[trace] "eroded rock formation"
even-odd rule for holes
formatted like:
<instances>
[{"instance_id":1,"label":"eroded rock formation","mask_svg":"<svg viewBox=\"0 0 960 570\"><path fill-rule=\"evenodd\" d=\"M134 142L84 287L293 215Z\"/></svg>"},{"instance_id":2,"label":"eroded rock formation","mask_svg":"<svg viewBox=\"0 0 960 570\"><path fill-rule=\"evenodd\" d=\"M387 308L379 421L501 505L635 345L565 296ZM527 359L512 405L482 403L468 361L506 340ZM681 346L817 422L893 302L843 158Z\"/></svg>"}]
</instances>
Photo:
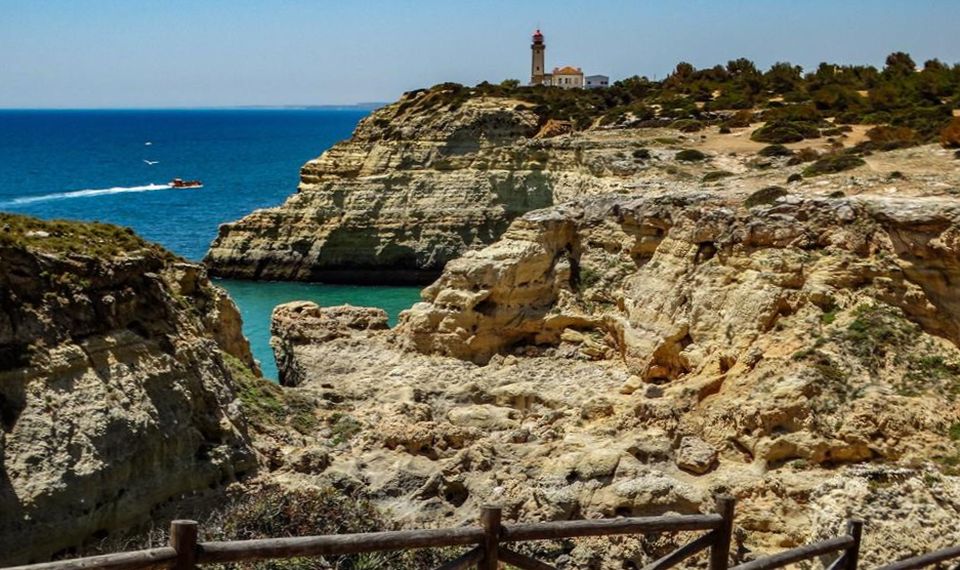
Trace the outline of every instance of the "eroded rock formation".
<instances>
[{"instance_id":1,"label":"eroded rock formation","mask_svg":"<svg viewBox=\"0 0 960 570\"><path fill-rule=\"evenodd\" d=\"M497 239L516 216L583 193L605 188L607 175L642 170L643 166L628 158L613 156L619 151L604 137L582 140L559 137L570 129L550 122L541 129L531 105L518 101L494 98L477 98L438 108L432 99L442 94L416 91L362 120L350 140L338 144L302 167L298 191L279 207L257 211L236 222L223 225L205 260L214 275L236 278L391 283L427 283L438 276L445 263L467 249L486 245Z\"/></svg>"},{"instance_id":2,"label":"eroded rock formation","mask_svg":"<svg viewBox=\"0 0 960 570\"><path fill-rule=\"evenodd\" d=\"M708 510L713 492L730 491L739 498L742 555L790 546L838 532L846 515L867 516L864 563L872 564L959 541L960 487L957 482L960 370L957 294L949 284L960 280L960 207L950 198L835 197L793 194L747 209L743 195L690 192L659 196L582 199L517 218L498 243L455 259L393 331L371 329L362 310L282 307L275 312L278 359L294 370L302 388L325 394L327 433L334 443L327 469L303 477L365 488L395 516L410 523L471 521L482 503L500 502L511 519L535 520ZM575 549L562 557L563 567L612 567L617 556L630 558L639 566L658 553L649 543L625 540L613 548ZM322 332L313 341L301 331L304 325ZM294 343L282 339L287 330L300 330Z\"/></svg>"},{"instance_id":3,"label":"eroded rock formation","mask_svg":"<svg viewBox=\"0 0 960 570\"><path fill-rule=\"evenodd\" d=\"M255 470L259 462L238 397L237 374L253 382L251 370L257 369L240 328L240 316L231 299L207 279L204 268L184 262L116 227L89 224L49 223L5 214L0 221L0 464L0 564L46 559L55 552L147 521L154 510L183 494L217 488Z\"/></svg>"}]
</instances>

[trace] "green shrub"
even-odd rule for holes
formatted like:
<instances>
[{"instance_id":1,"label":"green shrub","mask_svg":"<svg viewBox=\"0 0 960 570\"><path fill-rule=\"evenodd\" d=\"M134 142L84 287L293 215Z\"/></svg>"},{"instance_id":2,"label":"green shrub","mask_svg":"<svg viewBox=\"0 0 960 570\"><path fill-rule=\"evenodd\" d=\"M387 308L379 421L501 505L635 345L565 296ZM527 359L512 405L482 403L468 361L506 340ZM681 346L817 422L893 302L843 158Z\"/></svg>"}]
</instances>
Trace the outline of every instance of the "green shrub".
<instances>
[{"instance_id":1,"label":"green shrub","mask_svg":"<svg viewBox=\"0 0 960 570\"><path fill-rule=\"evenodd\" d=\"M806 177L811 177L826 174L836 173L856 168L865 164L863 159L855 155L842 153L827 155L819 159L804 170L802 174Z\"/></svg>"},{"instance_id":2,"label":"green shrub","mask_svg":"<svg viewBox=\"0 0 960 570\"><path fill-rule=\"evenodd\" d=\"M836 337L845 344L846 349L852 352L870 371L876 371L881 367L888 354L897 352L910 344L910 340L917 335L917 327L905 318L896 310L884 305L863 304L854 309L854 320L848 325L846 330L837 333Z\"/></svg>"},{"instance_id":3,"label":"green shrub","mask_svg":"<svg viewBox=\"0 0 960 570\"><path fill-rule=\"evenodd\" d=\"M781 144L773 144L765 147L758 151L758 155L766 157L778 157L791 156L795 153Z\"/></svg>"},{"instance_id":4,"label":"green shrub","mask_svg":"<svg viewBox=\"0 0 960 570\"><path fill-rule=\"evenodd\" d=\"M315 413L317 402L307 393L295 388L284 388L273 382L255 376L238 358L224 353L223 358L237 389L237 396L247 417L256 420L257 426L269 429L271 425L288 425L301 433L308 434L315 431L319 423Z\"/></svg>"},{"instance_id":5,"label":"green shrub","mask_svg":"<svg viewBox=\"0 0 960 570\"><path fill-rule=\"evenodd\" d=\"M635 149L632 153L633 158L640 160L645 160L651 158L651 154L649 149L643 148L638 148L640 149Z\"/></svg>"},{"instance_id":6,"label":"green shrub","mask_svg":"<svg viewBox=\"0 0 960 570\"><path fill-rule=\"evenodd\" d=\"M126 254L150 253L163 258L173 258L171 254L159 246L145 241L136 235L130 228L96 222L78 222L62 220L43 220L23 215L0 213L0 246L20 247L55 254L73 254L101 258L109 258Z\"/></svg>"},{"instance_id":7,"label":"green shrub","mask_svg":"<svg viewBox=\"0 0 960 570\"><path fill-rule=\"evenodd\" d=\"M682 119L672 122L671 127L685 133L699 132L706 126L701 121L693 119Z\"/></svg>"},{"instance_id":8,"label":"green shrub","mask_svg":"<svg viewBox=\"0 0 960 570\"><path fill-rule=\"evenodd\" d=\"M767 123L774 122L793 122L808 123L814 126L826 126L821 114L813 105L807 104L801 104L797 105L786 105L778 108L766 110L762 116Z\"/></svg>"},{"instance_id":9,"label":"green shrub","mask_svg":"<svg viewBox=\"0 0 960 570\"><path fill-rule=\"evenodd\" d=\"M686 149L678 152L675 157L677 161L692 162L696 162L705 160L708 157L700 151L693 149Z\"/></svg>"},{"instance_id":10,"label":"green shrub","mask_svg":"<svg viewBox=\"0 0 960 570\"><path fill-rule=\"evenodd\" d=\"M765 125L752 133L750 138L757 142L761 142L781 144L796 142L811 138L817 138L821 135L819 129L814 123L798 121L780 120L776 120Z\"/></svg>"},{"instance_id":11,"label":"green shrub","mask_svg":"<svg viewBox=\"0 0 960 570\"><path fill-rule=\"evenodd\" d=\"M837 115L834 119L834 124L846 126L853 124L859 124L863 122L863 112L859 111L847 111Z\"/></svg>"},{"instance_id":12,"label":"green shrub","mask_svg":"<svg viewBox=\"0 0 960 570\"><path fill-rule=\"evenodd\" d=\"M598 125L603 126L612 126L622 124L626 118L626 111L621 108L617 108L609 111L602 115L598 122Z\"/></svg>"},{"instance_id":13,"label":"green shrub","mask_svg":"<svg viewBox=\"0 0 960 570\"><path fill-rule=\"evenodd\" d=\"M849 131L845 131L840 127L834 127L830 128L821 130L821 136L830 137L836 137L841 135Z\"/></svg>"},{"instance_id":14,"label":"green shrub","mask_svg":"<svg viewBox=\"0 0 960 570\"><path fill-rule=\"evenodd\" d=\"M787 165L796 165L817 160L820 156L820 154L817 150L810 147L806 147L796 152L794 156L787 162Z\"/></svg>"},{"instance_id":15,"label":"green shrub","mask_svg":"<svg viewBox=\"0 0 960 570\"><path fill-rule=\"evenodd\" d=\"M790 183L802 181L803 177L801 173L795 173L790 175L787 179L787 183Z\"/></svg>"},{"instance_id":16,"label":"green shrub","mask_svg":"<svg viewBox=\"0 0 960 570\"><path fill-rule=\"evenodd\" d=\"M748 196L744 203L744 207L751 208L761 205L770 205L774 203L780 198L789 194L784 188L777 186L772 186L757 191Z\"/></svg>"},{"instance_id":17,"label":"green shrub","mask_svg":"<svg viewBox=\"0 0 960 570\"><path fill-rule=\"evenodd\" d=\"M723 90L719 96L706 103L705 109L710 111L719 110L746 110L752 108L755 104L755 99L752 94L727 90Z\"/></svg>"},{"instance_id":18,"label":"green shrub","mask_svg":"<svg viewBox=\"0 0 960 570\"><path fill-rule=\"evenodd\" d=\"M725 171L712 171L705 174L702 179L704 183L716 181L728 177L735 175L731 172Z\"/></svg>"},{"instance_id":19,"label":"green shrub","mask_svg":"<svg viewBox=\"0 0 960 570\"><path fill-rule=\"evenodd\" d=\"M348 442L362 430L362 424L348 414L335 413L331 418L332 425L331 428L331 444L336 445Z\"/></svg>"},{"instance_id":20,"label":"green shrub","mask_svg":"<svg viewBox=\"0 0 960 570\"><path fill-rule=\"evenodd\" d=\"M798 67L785 62L777 64L775 72L762 74L747 60L739 60L733 72L723 65L699 70L688 64L678 66L678 72L659 82L636 76L617 82L603 90L573 90L541 86L524 86L509 80L499 84L482 83L474 87L446 83L404 94L394 111L376 114L368 120L381 126L387 137L401 137L402 120L392 118L422 111L437 112L455 111L474 97L499 97L519 102L538 115L541 124L550 119L568 121L580 128L588 128L595 124L608 125L628 124L639 126L655 118L704 122L703 112L731 109L741 111L720 126L730 129L746 126L753 120L751 110L759 105L765 106L760 118L770 125L760 130L761 142L780 143L818 137L818 130L825 129L829 136L840 136L843 125L852 123L906 127L918 133L922 142L935 142L941 131L952 120L951 111L957 104L960 67L936 65L908 74L877 71L874 67L823 64L814 72L803 75ZM679 124L692 132L697 122ZM783 101L770 101L775 93L783 96ZM833 124L823 120L829 116L835 117ZM868 99L860 94L869 91Z\"/></svg>"},{"instance_id":21,"label":"green shrub","mask_svg":"<svg viewBox=\"0 0 960 570\"><path fill-rule=\"evenodd\" d=\"M401 530L398 524L357 491L329 486L263 484L249 483L241 492L221 497L214 510L195 501L183 501L177 508L177 517L199 520L200 541L216 542L304 536L337 535ZM433 568L458 555L465 549L445 547L402 551L388 551L348 555L302 557L249 563L216 564L208 567L220 570L378 570L393 568ZM112 533L104 540L89 542L70 553L74 556L89 556L155 547L168 543L166 529L155 529L145 533L140 529L124 532ZM435 491L440 500L451 501L447 491L442 488Z\"/></svg>"},{"instance_id":22,"label":"green shrub","mask_svg":"<svg viewBox=\"0 0 960 570\"><path fill-rule=\"evenodd\" d=\"M955 441L960 440L960 423L955 423L950 426L948 432L949 438Z\"/></svg>"}]
</instances>

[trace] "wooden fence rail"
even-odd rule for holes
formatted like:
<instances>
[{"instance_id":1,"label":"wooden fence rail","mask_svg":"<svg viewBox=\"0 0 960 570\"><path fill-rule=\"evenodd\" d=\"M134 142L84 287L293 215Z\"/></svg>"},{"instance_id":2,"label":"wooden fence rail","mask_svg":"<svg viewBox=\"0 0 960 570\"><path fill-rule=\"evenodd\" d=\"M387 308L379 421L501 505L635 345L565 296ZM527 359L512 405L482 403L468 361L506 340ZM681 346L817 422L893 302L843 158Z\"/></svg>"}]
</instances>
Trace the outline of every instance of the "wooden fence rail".
<instances>
[{"instance_id":1,"label":"wooden fence rail","mask_svg":"<svg viewBox=\"0 0 960 570\"><path fill-rule=\"evenodd\" d=\"M960 546L955 546L928 553L903 560L882 567L876 570L913 570L949 560L960 558Z\"/></svg>"},{"instance_id":2,"label":"wooden fence rail","mask_svg":"<svg viewBox=\"0 0 960 570\"><path fill-rule=\"evenodd\" d=\"M652 564L651 568L658 570L666 569L707 548L711 549L710 570L726 570L733 523L734 499L722 496L717 502L717 514L627 518L504 525L501 520L501 508L483 507L478 527L437 529L214 542L199 542L197 522L177 519L171 523L169 547L15 567L6 570L138 570L148 568L165 568L173 570L192 570L199 565L304 557L329 556L424 548L474 546L469 551L442 565L438 570L459 570L470 568L481 570L497 570L501 560L523 570L550 570L552 566L517 552L507 546L517 542L581 537L681 531L709 531L702 536Z\"/></svg>"},{"instance_id":3,"label":"wooden fence rail","mask_svg":"<svg viewBox=\"0 0 960 570\"><path fill-rule=\"evenodd\" d=\"M731 570L770 570L783 567L795 563L838 552L842 554L832 563L824 566L829 570L856 570L862 531L862 521L856 520L850 520L847 526L847 534L793 549L736 566Z\"/></svg>"},{"instance_id":4,"label":"wooden fence rail","mask_svg":"<svg viewBox=\"0 0 960 570\"><path fill-rule=\"evenodd\" d=\"M644 570L666 570L709 548L709 570L727 570L734 522L734 498L719 497L715 514L625 518L598 520L563 521L528 524L503 524L499 507L483 507L479 526L471 527L214 542L199 542L197 522L177 519L171 523L169 546L145 550L7 568L2 570L131 570L152 569L193 570L199 565L352 554L425 548L472 546L470 550L440 566L437 570L497 570L501 561L523 570L557 570L552 566L520 553L510 547L516 542L574 538L579 537L686 531L707 531L701 535L648 565ZM745 563L729 570L770 570L798 562L834 554L840 555L827 566L827 570L857 570L863 522L852 519L843 535ZM877 570L910 570L960 557L960 547L954 547L893 563Z\"/></svg>"}]
</instances>

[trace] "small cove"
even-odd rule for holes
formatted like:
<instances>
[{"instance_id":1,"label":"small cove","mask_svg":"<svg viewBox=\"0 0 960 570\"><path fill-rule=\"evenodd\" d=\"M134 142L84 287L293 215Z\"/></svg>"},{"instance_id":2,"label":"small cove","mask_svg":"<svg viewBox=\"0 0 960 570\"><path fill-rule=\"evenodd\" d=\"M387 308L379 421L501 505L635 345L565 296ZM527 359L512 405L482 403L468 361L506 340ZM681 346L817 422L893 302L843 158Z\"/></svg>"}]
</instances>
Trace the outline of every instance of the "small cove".
<instances>
[{"instance_id":1,"label":"small cove","mask_svg":"<svg viewBox=\"0 0 960 570\"><path fill-rule=\"evenodd\" d=\"M270 343L270 315L277 304L298 300L312 301L322 306L330 306L346 304L357 306L371 306L383 308L388 313L390 326L394 326L400 312L419 300L420 289L416 287L368 286L334 285L311 283L243 281L235 280L216 280L217 284L225 288L238 305L244 322L243 327L245 336L249 339L254 356L260 362L265 378L277 380L277 370Z\"/></svg>"},{"instance_id":2,"label":"small cove","mask_svg":"<svg viewBox=\"0 0 960 570\"><path fill-rule=\"evenodd\" d=\"M194 262L200 262L221 223L237 219L256 209L278 205L297 190L299 167L341 140L349 138L354 127L368 112L361 110L292 109L277 110L68 110L34 111L0 110L0 169L0 210L44 218L108 222L133 228L140 235ZM267 378L277 379L276 365L269 344L270 315L275 305L294 300L312 301L325 306L346 304L384 308L394 325L399 312L419 300L419 287L360 286L219 280L236 301L244 321L244 332ZM202 190L172 190L166 182L177 177L203 180Z\"/></svg>"}]
</instances>

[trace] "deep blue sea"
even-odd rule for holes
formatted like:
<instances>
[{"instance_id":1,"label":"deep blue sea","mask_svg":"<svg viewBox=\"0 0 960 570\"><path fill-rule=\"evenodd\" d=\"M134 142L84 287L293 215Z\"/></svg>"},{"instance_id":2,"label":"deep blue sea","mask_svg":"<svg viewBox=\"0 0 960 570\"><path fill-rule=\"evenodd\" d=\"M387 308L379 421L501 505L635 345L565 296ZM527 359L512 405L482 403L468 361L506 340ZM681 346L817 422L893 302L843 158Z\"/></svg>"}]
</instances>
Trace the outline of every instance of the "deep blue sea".
<instances>
[{"instance_id":1,"label":"deep blue sea","mask_svg":"<svg viewBox=\"0 0 960 570\"><path fill-rule=\"evenodd\" d=\"M353 110L162 110L0 111L0 210L42 217L108 222L133 227L141 236L159 243L183 257L199 262L221 223L237 219L255 209L277 205L296 190L300 166L335 143L349 137L356 124L368 112ZM247 335L267 377L276 378L276 370L269 344L269 314L275 304L296 299L312 300L325 305L346 303L384 307L394 320L398 312L418 299L418 288L350 287L328 285L222 281L240 306ZM203 189L170 189L165 185L173 178L202 179Z\"/></svg>"}]
</instances>

